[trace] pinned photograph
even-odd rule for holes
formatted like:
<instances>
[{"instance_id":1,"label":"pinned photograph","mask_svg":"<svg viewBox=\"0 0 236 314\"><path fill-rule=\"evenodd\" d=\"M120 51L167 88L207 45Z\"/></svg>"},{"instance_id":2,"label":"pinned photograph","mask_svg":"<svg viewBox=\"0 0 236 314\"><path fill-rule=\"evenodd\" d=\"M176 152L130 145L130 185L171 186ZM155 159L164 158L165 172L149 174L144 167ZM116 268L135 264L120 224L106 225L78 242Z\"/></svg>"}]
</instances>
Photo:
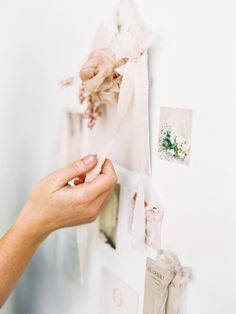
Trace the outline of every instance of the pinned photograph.
<instances>
[{"instance_id":1,"label":"pinned photograph","mask_svg":"<svg viewBox=\"0 0 236 314\"><path fill-rule=\"evenodd\" d=\"M103 207L101 211L99 223L100 235L104 242L108 244L114 249L116 249L116 241L118 222L119 214L120 192L120 184L116 184L116 185L110 198Z\"/></svg>"},{"instance_id":2,"label":"pinned photograph","mask_svg":"<svg viewBox=\"0 0 236 314\"><path fill-rule=\"evenodd\" d=\"M189 165L190 161L191 140L192 124L192 110L187 109L166 107L161 107L160 112L159 142L158 145L158 157L164 160L177 162L181 164Z\"/></svg>"}]
</instances>

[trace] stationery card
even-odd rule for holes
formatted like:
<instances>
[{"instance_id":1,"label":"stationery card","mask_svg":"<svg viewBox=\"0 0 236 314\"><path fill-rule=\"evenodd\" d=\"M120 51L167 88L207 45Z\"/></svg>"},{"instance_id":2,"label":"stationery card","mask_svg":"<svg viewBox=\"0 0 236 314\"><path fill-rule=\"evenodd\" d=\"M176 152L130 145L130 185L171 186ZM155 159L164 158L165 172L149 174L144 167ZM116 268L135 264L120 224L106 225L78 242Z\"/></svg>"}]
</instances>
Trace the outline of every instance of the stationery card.
<instances>
[{"instance_id":1,"label":"stationery card","mask_svg":"<svg viewBox=\"0 0 236 314\"><path fill-rule=\"evenodd\" d=\"M100 314L138 314L138 293L130 287L124 282L107 269L103 267L102 278L103 278L101 291L102 291L101 303L100 310Z\"/></svg>"}]
</instances>

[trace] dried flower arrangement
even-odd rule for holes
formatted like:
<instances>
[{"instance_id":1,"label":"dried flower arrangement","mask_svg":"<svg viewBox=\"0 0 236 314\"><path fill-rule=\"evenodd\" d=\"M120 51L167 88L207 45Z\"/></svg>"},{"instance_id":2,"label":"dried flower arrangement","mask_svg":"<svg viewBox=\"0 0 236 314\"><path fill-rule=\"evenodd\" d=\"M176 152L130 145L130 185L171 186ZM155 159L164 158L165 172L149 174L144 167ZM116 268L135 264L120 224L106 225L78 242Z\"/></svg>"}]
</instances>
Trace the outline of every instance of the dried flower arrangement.
<instances>
[{"instance_id":1,"label":"dried flower arrangement","mask_svg":"<svg viewBox=\"0 0 236 314\"><path fill-rule=\"evenodd\" d=\"M92 52L88 57L88 59L82 67L79 74L81 81L81 85L79 90L78 99L80 104L85 104L86 108L84 118L88 120L88 128L93 129L97 119L102 116L104 106L109 105L117 105L122 77L122 75L118 73L117 68L118 68L126 63L128 59L117 59L110 48L104 48L102 49L98 49ZM66 87L72 86L77 77L72 77L61 82L61 86Z\"/></svg>"}]
</instances>

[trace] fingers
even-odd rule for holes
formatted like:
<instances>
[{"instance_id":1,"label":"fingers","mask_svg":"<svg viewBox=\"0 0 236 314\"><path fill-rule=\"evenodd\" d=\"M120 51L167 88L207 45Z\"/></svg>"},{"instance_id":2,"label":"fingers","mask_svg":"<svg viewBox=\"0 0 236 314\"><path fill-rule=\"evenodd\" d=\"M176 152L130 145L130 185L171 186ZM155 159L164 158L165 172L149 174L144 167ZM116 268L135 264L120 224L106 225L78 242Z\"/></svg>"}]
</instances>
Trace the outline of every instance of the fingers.
<instances>
[{"instance_id":1,"label":"fingers","mask_svg":"<svg viewBox=\"0 0 236 314\"><path fill-rule=\"evenodd\" d=\"M91 200L96 198L100 195L114 187L117 182L117 176L114 168L111 161L107 159L106 159L102 167L101 172L96 178L91 181L78 186L77 189L83 189L87 195Z\"/></svg>"},{"instance_id":2,"label":"fingers","mask_svg":"<svg viewBox=\"0 0 236 314\"><path fill-rule=\"evenodd\" d=\"M64 186L70 181L76 177L83 178L85 174L91 170L95 167L97 163L97 159L96 155L90 155L92 154L88 155L82 159L74 162L61 169L56 171L47 177L47 180L49 180L53 186L54 190L56 190Z\"/></svg>"},{"instance_id":3,"label":"fingers","mask_svg":"<svg viewBox=\"0 0 236 314\"><path fill-rule=\"evenodd\" d=\"M117 176L113 166L110 160L106 160L103 165L101 171L101 173L94 179L92 181L80 184L70 189L71 196L75 200L83 200L84 202L88 202L92 201L96 199L102 194L112 189L115 185L117 181Z\"/></svg>"},{"instance_id":4,"label":"fingers","mask_svg":"<svg viewBox=\"0 0 236 314\"><path fill-rule=\"evenodd\" d=\"M115 171L114 167L112 163L109 159L106 159L102 166L101 170L101 174L109 175L109 176L113 175L117 180L117 175Z\"/></svg>"}]
</instances>

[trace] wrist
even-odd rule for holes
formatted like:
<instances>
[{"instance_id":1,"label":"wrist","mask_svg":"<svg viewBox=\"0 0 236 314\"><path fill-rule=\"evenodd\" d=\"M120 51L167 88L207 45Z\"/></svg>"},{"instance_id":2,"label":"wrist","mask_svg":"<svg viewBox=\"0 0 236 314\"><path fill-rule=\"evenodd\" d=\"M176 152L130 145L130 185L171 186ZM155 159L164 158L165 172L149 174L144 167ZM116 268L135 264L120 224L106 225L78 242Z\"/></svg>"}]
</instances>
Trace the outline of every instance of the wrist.
<instances>
[{"instance_id":1,"label":"wrist","mask_svg":"<svg viewBox=\"0 0 236 314\"><path fill-rule=\"evenodd\" d=\"M46 239L50 232L47 232L42 224L36 222L25 214L25 207L20 214L18 216L13 226L12 227L13 230L28 243L32 245L39 245Z\"/></svg>"}]
</instances>

